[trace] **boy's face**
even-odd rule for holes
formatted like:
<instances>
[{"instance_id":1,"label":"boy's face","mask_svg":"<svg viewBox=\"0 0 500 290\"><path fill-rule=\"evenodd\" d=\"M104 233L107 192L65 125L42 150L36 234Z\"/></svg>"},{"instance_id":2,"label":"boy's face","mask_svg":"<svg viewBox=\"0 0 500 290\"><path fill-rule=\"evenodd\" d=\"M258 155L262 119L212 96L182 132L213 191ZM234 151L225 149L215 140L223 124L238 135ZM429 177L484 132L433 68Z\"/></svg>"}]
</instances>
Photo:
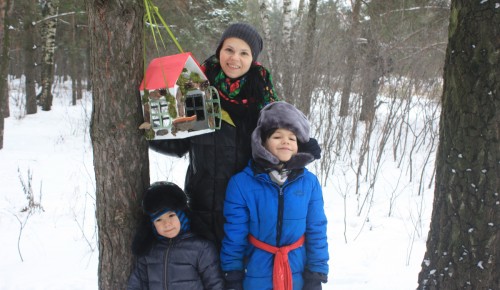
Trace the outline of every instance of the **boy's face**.
<instances>
[{"instance_id":1,"label":"boy's face","mask_svg":"<svg viewBox=\"0 0 500 290\"><path fill-rule=\"evenodd\" d=\"M274 131L266 141L264 145L265 148L282 162L286 162L290 160L293 155L297 154L298 150L298 147L296 135L290 130L280 128Z\"/></svg>"},{"instance_id":2,"label":"boy's face","mask_svg":"<svg viewBox=\"0 0 500 290\"><path fill-rule=\"evenodd\" d=\"M232 78L237 78L243 75L248 72L252 63L252 53L249 45L244 41L238 38L231 37L233 38L228 38L224 41L219 54L219 59L221 67L227 77Z\"/></svg>"},{"instance_id":3,"label":"boy's face","mask_svg":"<svg viewBox=\"0 0 500 290\"><path fill-rule=\"evenodd\" d=\"M180 221L175 212L171 211L168 211L156 219L153 223L155 227L158 234L164 237L169 238L173 238L177 236L179 234L181 227Z\"/></svg>"}]
</instances>

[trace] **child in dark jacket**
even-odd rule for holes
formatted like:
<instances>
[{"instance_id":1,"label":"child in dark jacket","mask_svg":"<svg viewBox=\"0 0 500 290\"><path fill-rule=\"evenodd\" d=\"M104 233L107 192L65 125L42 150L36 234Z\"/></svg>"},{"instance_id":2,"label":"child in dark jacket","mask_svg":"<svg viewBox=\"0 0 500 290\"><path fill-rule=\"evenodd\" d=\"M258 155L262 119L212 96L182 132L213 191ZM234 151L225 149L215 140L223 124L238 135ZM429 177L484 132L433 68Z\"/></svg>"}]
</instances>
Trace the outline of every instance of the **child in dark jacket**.
<instances>
[{"instance_id":1,"label":"child in dark jacket","mask_svg":"<svg viewBox=\"0 0 500 290\"><path fill-rule=\"evenodd\" d=\"M176 185L169 182L155 182L145 192L142 204L144 213L143 220L136 233L132 247L133 252L137 257L136 265L129 279L128 290L159 290L208 289L219 290L224 289L223 279L221 273L218 252L213 243L196 236L190 229L190 222L187 195Z\"/></svg>"},{"instance_id":2,"label":"child in dark jacket","mask_svg":"<svg viewBox=\"0 0 500 290\"><path fill-rule=\"evenodd\" d=\"M286 102L274 102L263 108L251 139L252 153L253 158L245 169L231 178L227 187L224 209L225 222L224 226L225 234L221 251L221 264L226 280L226 289L292 290L317 290L322 289L321 283L327 283L329 253L327 241L327 219L325 214L321 186L316 176L304 167L315 159L310 153L298 152L298 142L307 143L309 139L309 123L304 114Z\"/></svg>"}]
</instances>

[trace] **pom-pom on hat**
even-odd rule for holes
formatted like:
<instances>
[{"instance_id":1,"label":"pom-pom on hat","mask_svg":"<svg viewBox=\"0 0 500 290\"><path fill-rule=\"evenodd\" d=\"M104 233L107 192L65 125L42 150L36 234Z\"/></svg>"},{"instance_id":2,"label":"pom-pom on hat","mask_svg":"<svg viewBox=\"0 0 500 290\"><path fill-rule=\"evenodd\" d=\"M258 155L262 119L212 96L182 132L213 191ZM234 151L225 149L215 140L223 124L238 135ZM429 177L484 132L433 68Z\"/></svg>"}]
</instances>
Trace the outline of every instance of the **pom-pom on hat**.
<instances>
[{"instance_id":1,"label":"pom-pom on hat","mask_svg":"<svg viewBox=\"0 0 500 290\"><path fill-rule=\"evenodd\" d=\"M279 101L268 104L261 110L256 129L253 131L251 140L252 152L252 156L255 161L265 167L274 167L280 164L280 160L265 148L263 144L270 131L280 128L290 130L296 135L298 143L307 143L309 139L310 130L308 118L299 110L295 106L283 101ZM285 165L284 169L294 169L303 167L314 160L313 154L303 152L297 152Z\"/></svg>"},{"instance_id":2,"label":"pom-pom on hat","mask_svg":"<svg viewBox=\"0 0 500 290\"><path fill-rule=\"evenodd\" d=\"M152 217L156 216L160 213L168 211L186 211L188 208L188 199L184 191L175 184L171 182L160 181L152 184L150 186L146 191L144 195L142 205L144 213Z\"/></svg>"},{"instance_id":3,"label":"pom-pom on hat","mask_svg":"<svg viewBox=\"0 0 500 290\"><path fill-rule=\"evenodd\" d=\"M257 61L259 55L263 48L263 41L257 30L252 26L248 24L244 23L236 23L231 25L226 29L222 35L217 48L216 52L216 56L219 58L220 51L224 42L228 38L234 37L241 39L246 42L249 46L251 50L253 61Z\"/></svg>"}]
</instances>

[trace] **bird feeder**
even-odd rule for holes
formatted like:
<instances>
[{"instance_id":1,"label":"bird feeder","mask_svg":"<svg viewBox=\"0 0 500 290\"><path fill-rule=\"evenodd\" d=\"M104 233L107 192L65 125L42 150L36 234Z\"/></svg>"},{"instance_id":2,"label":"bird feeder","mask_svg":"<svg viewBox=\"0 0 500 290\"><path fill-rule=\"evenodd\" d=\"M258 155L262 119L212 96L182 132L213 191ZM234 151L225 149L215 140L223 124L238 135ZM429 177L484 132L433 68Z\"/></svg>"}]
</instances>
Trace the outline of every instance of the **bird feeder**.
<instances>
[{"instance_id":1,"label":"bird feeder","mask_svg":"<svg viewBox=\"0 0 500 290\"><path fill-rule=\"evenodd\" d=\"M184 138L212 132L220 128L221 116L220 102L217 90L210 85L205 75L190 52L153 59L148 66L140 86L141 98L144 118L144 122L139 128L145 130L145 135L148 140L154 140Z\"/></svg>"}]
</instances>

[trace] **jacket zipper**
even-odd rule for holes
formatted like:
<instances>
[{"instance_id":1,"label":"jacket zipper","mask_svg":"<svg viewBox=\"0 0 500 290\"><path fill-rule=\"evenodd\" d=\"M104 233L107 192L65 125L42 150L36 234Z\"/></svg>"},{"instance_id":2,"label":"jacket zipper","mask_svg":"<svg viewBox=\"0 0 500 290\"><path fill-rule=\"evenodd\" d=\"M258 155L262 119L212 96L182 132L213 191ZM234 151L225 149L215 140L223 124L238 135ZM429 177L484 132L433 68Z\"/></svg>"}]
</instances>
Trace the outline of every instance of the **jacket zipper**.
<instances>
[{"instance_id":1,"label":"jacket zipper","mask_svg":"<svg viewBox=\"0 0 500 290\"><path fill-rule=\"evenodd\" d=\"M279 186L278 205L278 212L277 229L276 244L279 248L281 244L280 242L281 238L283 221L284 201L284 186Z\"/></svg>"},{"instance_id":2,"label":"jacket zipper","mask_svg":"<svg viewBox=\"0 0 500 290\"><path fill-rule=\"evenodd\" d=\"M168 245L166 253L165 251L164 259L165 271L164 276L164 280L165 290L168 290L168 258L170 249L172 245L172 239L170 239Z\"/></svg>"},{"instance_id":3,"label":"jacket zipper","mask_svg":"<svg viewBox=\"0 0 500 290\"><path fill-rule=\"evenodd\" d=\"M300 174L296 176L291 180L286 179L289 181L280 186L273 182L268 180L267 179L262 177L257 177L259 178L263 181L269 183L274 187L278 187L278 206L277 227L276 244L279 248L281 245L281 238L283 222L284 206L284 189L297 180L303 175L301 174Z\"/></svg>"}]
</instances>

